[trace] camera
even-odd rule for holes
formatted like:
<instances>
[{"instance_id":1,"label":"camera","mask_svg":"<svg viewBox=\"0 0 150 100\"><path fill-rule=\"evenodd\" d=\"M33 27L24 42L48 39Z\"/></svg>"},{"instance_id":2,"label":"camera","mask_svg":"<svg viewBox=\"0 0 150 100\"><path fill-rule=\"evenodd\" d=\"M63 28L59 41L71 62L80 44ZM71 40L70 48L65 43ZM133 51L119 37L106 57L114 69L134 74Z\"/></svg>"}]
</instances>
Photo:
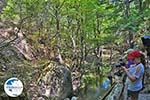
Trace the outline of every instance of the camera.
<instances>
[{"instance_id":1,"label":"camera","mask_svg":"<svg viewBox=\"0 0 150 100\"><path fill-rule=\"evenodd\" d=\"M126 63L122 60L124 59L119 59L119 62L114 66L118 69L117 70L114 74L114 75L121 76L122 76L122 72L123 73L121 69L123 69L120 67L125 66L126 66Z\"/></svg>"},{"instance_id":2,"label":"camera","mask_svg":"<svg viewBox=\"0 0 150 100\"><path fill-rule=\"evenodd\" d=\"M119 63L118 63L114 66L118 68L124 66L127 64L121 59L119 59Z\"/></svg>"},{"instance_id":3,"label":"camera","mask_svg":"<svg viewBox=\"0 0 150 100\"><path fill-rule=\"evenodd\" d=\"M127 65L123 62L116 64L115 67L121 67Z\"/></svg>"}]
</instances>

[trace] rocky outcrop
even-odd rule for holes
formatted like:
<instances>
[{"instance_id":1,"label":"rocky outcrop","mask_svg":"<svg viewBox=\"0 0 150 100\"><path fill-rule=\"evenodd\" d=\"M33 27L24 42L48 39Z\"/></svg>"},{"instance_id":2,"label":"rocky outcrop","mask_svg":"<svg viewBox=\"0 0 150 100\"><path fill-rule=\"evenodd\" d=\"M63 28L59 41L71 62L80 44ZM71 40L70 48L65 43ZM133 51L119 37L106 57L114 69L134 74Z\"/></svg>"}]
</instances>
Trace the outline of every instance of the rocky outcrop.
<instances>
[{"instance_id":1,"label":"rocky outcrop","mask_svg":"<svg viewBox=\"0 0 150 100\"><path fill-rule=\"evenodd\" d=\"M0 99L4 100L8 100L10 99L6 94L3 89L5 81L9 78L12 77L16 77L20 79L24 84L24 90L23 94L25 94L26 90L26 86L30 80L31 78L31 74L30 74L33 70L32 66L31 64L27 62L26 58L23 53L20 52L18 48L15 47L16 44L17 46L17 42L16 42L18 38L15 34L15 33L11 28L9 29L0 29ZM24 100L25 98L27 97L23 96ZM21 99L17 99L16 97L16 100L20 100Z\"/></svg>"},{"instance_id":2,"label":"rocky outcrop","mask_svg":"<svg viewBox=\"0 0 150 100\"><path fill-rule=\"evenodd\" d=\"M34 99L32 100L36 100L41 97L46 98L48 98L52 100L54 99L55 100L64 100L66 98L71 98L73 94L72 82L71 77L71 73L69 69L68 70L67 66L60 64L56 62L51 62L47 67L47 72L45 69L41 74L39 78L41 79L39 80L38 84L34 83L33 85L32 83L31 89L33 89L28 91L30 92L28 92L30 96L29 97Z\"/></svg>"},{"instance_id":3,"label":"rocky outcrop","mask_svg":"<svg viewBox=\"0 0 150 100\"><path fill-rule=\"evenodd\" d=\"M8 29L0 29L0 50L3 46L4 48L7 47L8 44L11 45L11 46L16 48L19 52L20 53L26 58L26 59L31 61L35 59L34 54L32 53L34 53L31 46L26 40L24 36L23 32L22 32L16 28L15 30L14 30L10 28Z\"/></svg>"}]
</instances>

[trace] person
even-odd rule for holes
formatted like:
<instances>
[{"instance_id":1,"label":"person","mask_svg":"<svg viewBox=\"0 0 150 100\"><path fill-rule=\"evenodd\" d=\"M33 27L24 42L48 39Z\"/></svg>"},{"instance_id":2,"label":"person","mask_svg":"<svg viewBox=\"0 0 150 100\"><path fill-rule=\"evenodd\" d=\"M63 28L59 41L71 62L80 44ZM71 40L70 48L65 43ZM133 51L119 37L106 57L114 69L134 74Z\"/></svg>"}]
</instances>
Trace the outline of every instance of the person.
<instances>
[{"instance_id":1,"label":"person","mask_svg":"<svg viewBox=\"0 0 150 100\"><path fill-rule=\"evenodd\" d=\"M123 59L127 58L127 57L130 53L134 51L134 49L129 49L123 53L125 53L125 57L124 55ZM127 60L126 68L130 68L130 66L132 66L134 64L132 60L130 59Z\"/></svg>"},{"instance_id":2,"label":"person","mask_svg":"<svg viewBox=\"0 0 150 100\"><path fill-rule=\"evenodd\" d=\"M144 69L144 63L145 65L144 60L144 55L139 51L134 51L132 52L128 55L128 59L133 61L134 63L134 65L132 67L128 68L127 68L124 66L123 68L125 72L127 75L127 83L128 81L127 86L127 91L128 93L127 94L129 98L130 96L131 100L138 100L138 96L139 92L143 89L143 85Z\"/></svg>"}]
</instances>

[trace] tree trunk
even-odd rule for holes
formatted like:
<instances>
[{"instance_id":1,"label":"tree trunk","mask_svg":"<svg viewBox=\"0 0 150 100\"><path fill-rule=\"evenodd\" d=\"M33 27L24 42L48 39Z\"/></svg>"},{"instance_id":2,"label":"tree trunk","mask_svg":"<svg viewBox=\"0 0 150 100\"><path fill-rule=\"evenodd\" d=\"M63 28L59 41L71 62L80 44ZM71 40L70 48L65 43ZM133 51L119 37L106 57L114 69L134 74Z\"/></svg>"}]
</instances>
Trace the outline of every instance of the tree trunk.
<instances>
[{"instance_id":1,"label":"tree trunk","mask_svg":"<svg viewBox=\"0 0 150 100\"><path fill-rule=\"evenodd\" d=\"M129 0L125 0L124 3L125 1L125 15L128 19L129 16L130 4Z\"/></svg>"},{"instance_id":2,"label":"tree trunk","mask_svg":"<svg viewBox=\"0 0 150 100\"><path fill-rule=\"evenodd\" d=\"M139 13L143 12L142 11L142 0L139 0Z\"/></svg>"},{"instance_id":3,"label":"tree trunk","mask_svg":"<svg viewBox=\"0 0 150 100\"><path fill-rule=\"evenodd\" d=\"M129 31L129 41L128 39L129 43L129 47L131 48L134 48L134 44L133 37L133 33Z\"/></svg>"}]
</instances>

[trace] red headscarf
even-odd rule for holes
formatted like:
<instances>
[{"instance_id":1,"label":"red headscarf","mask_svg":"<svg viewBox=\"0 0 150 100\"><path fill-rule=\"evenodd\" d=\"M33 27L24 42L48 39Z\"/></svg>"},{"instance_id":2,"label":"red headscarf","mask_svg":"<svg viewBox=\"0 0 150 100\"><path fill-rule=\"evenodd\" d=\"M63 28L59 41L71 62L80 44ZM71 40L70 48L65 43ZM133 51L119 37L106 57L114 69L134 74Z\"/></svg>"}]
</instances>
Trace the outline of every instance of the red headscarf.
<instances>
[{"instance_id":1,"label":"red headscarf","mask_svg":"<svg viewBox=\"0 0 150 100\"><path fill-rule=\"evenodd\" d=\"M131 52L128 56L128 60L135 60L133 59L138 58L142 56L142 53L139 51L135 51Z\"/></svg>"}]
</instances>

